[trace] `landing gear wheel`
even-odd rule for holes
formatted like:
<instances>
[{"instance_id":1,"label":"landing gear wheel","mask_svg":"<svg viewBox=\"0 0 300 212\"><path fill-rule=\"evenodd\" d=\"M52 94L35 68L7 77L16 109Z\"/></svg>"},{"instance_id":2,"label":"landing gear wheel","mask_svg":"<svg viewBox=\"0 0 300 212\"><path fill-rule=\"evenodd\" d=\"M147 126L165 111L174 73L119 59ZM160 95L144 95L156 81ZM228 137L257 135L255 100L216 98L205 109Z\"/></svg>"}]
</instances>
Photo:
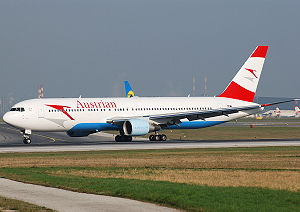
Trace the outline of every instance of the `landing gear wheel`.
<instances>
[{"instance_id":1,"label":"landing gear wheel","mask_svg":"<svg viewBox=\"0 0 300 212\"><path fill-rule=\"evenodd\" d=\"M121 136L119 135L118 134L115 138L116 143L117 142L120 142L121 140Z\"/></svg>"},{"instance_id":2,"label":"landing gear wheel","mask_svg":"<svg viewBox=\"0 0 300 212\"><path fill-rule=\"evenodd\" d=\"M29 129L23 129L25 130L21 130L21 134L23 135L23 143L26 144L30 144L31 142L30 136L31 134L31 130Z\"/></svg>"},{"instance_id":3,"label":"landing gear wheel","mask_svg":"<svg viewBox=\"0 0 300 212\"><path fill-rule=\"evenodd\" d=\"M149 138L150 141L154 141L154 135L150 135Z\"/></svg>"},{"instance_id":4,"label":"landing gear wheel","mask_svg":"<svg viewBox=\"0 0 300 212\"><path fill-rule=\"evenodd\" d=\"M154 135L154 140L156 141L160 141L160 135Z\"/></svg>"},{"instance_id":5,"label":"landing gear wheel","mask_svg":"<svg viewBox=\"0 0 300 212\"><path fill-rule=\"evenodd\" d=\"M118 135L115 137L115 141L118 142L131 142L132 140L132 136L122 135L123 136L119 135Z\"/></svg>"},{"instance_id":6,"label":"landing gear wheel","mask_svg":"<svg viewBox=\"0 0 300 212\"><path fill-rule=\"evenodd\" d=\"M29 138L24 138L23 141L24 144L30 144L31 143L31 139Z\"/></svg>"},{"instance_id":7,"label":"landing gear wheel","mask_svg":"<svg viewBox=\"0 0 300 212\"><path fill-rule=\"evenodd\" d=\"M160 135L156 134L157 135L150 135L149 138L150 141L166 141L167 140L167 136L164 134Z\"/></svg>"},{"instance_id":8,"label":"landing gear wheel","mask_svg":"<svg viewBox=\"0 0 300 212\"><path fill-rule=\"evenodd\" d=\"M126 136L127 138L126 139L127 141L125 142L131 142L132 140L132 136Z\"/></svg>"},{"instance_id":9,"label":"landing gear wheel","mask_svg":"<svg viewBox=\"0 0 300 212\"><path fill-rule=\"evenodd\" d=\"M160 141L166 141L167 140L167 136L163 134L161 135L160 136Z\"/></svg>"}]
</instances>

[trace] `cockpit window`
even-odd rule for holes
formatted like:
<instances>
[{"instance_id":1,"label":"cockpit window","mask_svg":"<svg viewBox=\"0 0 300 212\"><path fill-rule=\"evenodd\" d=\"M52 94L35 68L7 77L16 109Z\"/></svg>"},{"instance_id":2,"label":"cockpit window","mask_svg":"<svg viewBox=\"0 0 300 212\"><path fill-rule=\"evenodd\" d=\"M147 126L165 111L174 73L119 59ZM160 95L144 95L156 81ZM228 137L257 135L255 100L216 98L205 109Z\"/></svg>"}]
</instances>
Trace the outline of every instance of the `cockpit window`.
<instances>
[{"instance_id":1,"label":"cockpit window","mask_svg":"<svg viewBox=\"0 0 300 212\"><path fill-rule=\"evenodd\" d=\"M15 107L11 108L10 112L11 111L16 111L23 112L26 110L22 107L13 108Z\"/></svg>"}]
</instances>

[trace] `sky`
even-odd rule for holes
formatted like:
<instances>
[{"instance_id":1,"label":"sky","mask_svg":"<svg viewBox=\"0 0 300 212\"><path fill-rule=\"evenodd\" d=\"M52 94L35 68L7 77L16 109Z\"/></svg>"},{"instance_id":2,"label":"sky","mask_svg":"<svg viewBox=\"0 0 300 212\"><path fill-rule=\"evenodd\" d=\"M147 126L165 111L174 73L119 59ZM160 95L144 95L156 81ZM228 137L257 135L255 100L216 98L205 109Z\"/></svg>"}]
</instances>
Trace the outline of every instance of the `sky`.
<instances>
[{"instance_id":1,"label":"sky","mask_svg":"<svg viewBox=\"0 0 300 212\"><path fill-rule=\"evenodd\" d=\"M192 77L196 76L196 96L203 94L204 82L203 77L207 76L207 95L212 96L220 94L235 75L257 45L270 45L269 50L256 95L272 97L300 97L299 90L300 72L299 68L300 54L300 0L254 0L250 1L232 0L212 0L206 1L192 0L52 0L0 0L0 96L13 96L17 100L36 98L39 85L43 84L45 97L109 97L124 96L123 80L129 80L137 96L186 96L192 93Z\"/></svg>"}]
</instances>

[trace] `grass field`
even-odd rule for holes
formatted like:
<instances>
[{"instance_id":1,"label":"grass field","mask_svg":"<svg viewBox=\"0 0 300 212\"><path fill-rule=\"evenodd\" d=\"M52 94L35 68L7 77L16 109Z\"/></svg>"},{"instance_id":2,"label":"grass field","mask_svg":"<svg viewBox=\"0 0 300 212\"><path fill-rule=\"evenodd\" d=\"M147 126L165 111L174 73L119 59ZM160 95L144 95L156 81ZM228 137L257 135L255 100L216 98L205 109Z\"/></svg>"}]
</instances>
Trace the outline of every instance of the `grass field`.
<instances>
[{"instance_id":1,"label":"grass field","mask_svg":"<svg viewBox=\"0 0 300 212\"><path fill-rule=\"evenodd\" d=\"M31 212L50 212L55 211L50 209L31 204L21 201L7 198L3 197L0 196L0 211L12 211Z\"/></svg>"},{"instance_id":2,"label":"grass field","mask_svg":"<svg viewBox=\"0 0 300 212\"><path fill-rule=\"evenodd\" d=\"M242 127L236 126L232 127L226 126L214 126L216 127L211 127L199 129L191 130L164 130L163 133L167 135L168 139L187 140L239 140L243 139L246 140L269 139L300 139L300 127L266 127L260 126L252 128L248 127Z\"/></svg>"},{"instance_id":3,"label":"grass field","mask_svg":"<svg viewBox=\"0 0 300 212\"><path fill-rule=\"evenodd\" d=\"M20 153L0 154L0 176L20 181L40 184L83 192L124 197L150 202L191 211L300 211L300 147L266 147L264 148L238 148L216 149L184 149L160 150L110 151L43 153Z\"/></svg>"},{"instance_id":4,"label":"grass field","mask_svg":"<svg viewBox=\"0 0 300 212\"><path fill-rule=\"evenodd\" d=\"M265 118L261 119L249 118L242 118L234 120L232 121L235 122L254 122L258 123L265 122L300 122L300 118L292 117L282 117L278 118Z\"/></svg>"}]
</instances>

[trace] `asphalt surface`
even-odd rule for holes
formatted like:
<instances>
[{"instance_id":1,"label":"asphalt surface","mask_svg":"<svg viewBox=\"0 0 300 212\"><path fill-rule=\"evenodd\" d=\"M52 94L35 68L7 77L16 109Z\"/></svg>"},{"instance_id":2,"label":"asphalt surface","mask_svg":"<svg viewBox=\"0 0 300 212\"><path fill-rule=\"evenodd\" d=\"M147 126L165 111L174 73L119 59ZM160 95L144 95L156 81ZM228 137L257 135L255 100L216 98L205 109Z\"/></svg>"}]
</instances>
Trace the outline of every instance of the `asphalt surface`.
<instances>
[{"instance_id":1,"label":"asphalt surface","mask_svg":"<svg viewBox=\"0 0 300 212\"><path fill-rule=\"evenodd\" d=\"M267 146L300 146L300 139L288 139L284 140L282 139L278 140L274 139L250 140L212 140L190 141L169 140L164 142L152 142L142 138L137 138L132 142L116 143L112 135L99 133L96 135L91 135L87 137L76 138L67 136L64 132L59 133L45 132L34 132L31 137L32 141L31 145L25 145L22 141L23 139L18 130L4 123L0 123L0 152L32 152L45 151L43 152L52 151L79 151L102 150L116 150L139 149L156 149L179 148L212 148L235 147L244 147Z\"/></svg>"},{"instance_id":2,"label":"asphalt surface","mask_svg":"<svg viewBox=\"0 0 300 212\"><path fill-rule=\"evenodd\" d=\"M38 152L61 151L82 151L105 150L147 149L187 148L211 148L234 147L280 146L300 146L300 139L292 140L276 140L272 139L266 140L242 140L228 141L224 140L190 141L183 141L169 140L165 142L151 142L145 139L141 138L136 139L132 142L122 143L116 143L112 135L99 133L100 134L79 138L73 138L68 136L64 133L56 133L34 132L31 137L32 141L30 145L23 144L21 135L18 130L4 123L0 123L0 153L11 152ZM0 195L15 199L21 200L61 211L152 211L173 211L171 209L137 201L119 198L97 195L85 194L40 186L16 182L0 178Z\"/></svg>"},{"instance_id":3,"label":"asphalt surface","mask_svg":"<svg viewBox=\"0 0 300 212\"><path fill-rule=\"evenodd\" d=\"M97 212L101 211L114 212L124 211L125 212L141 212L145 211L154 212L168 212L177 211L177 210L152 204L128 199L98 195L74 192L55 188L51 188L43 186L22 183L6 179L0 178L0 195L3 196L14 199L22 200L23 201L53 209L58 211L65 212L79 212L86 211L93 212L93 211Z\"/></svg>"}]
</instances>

